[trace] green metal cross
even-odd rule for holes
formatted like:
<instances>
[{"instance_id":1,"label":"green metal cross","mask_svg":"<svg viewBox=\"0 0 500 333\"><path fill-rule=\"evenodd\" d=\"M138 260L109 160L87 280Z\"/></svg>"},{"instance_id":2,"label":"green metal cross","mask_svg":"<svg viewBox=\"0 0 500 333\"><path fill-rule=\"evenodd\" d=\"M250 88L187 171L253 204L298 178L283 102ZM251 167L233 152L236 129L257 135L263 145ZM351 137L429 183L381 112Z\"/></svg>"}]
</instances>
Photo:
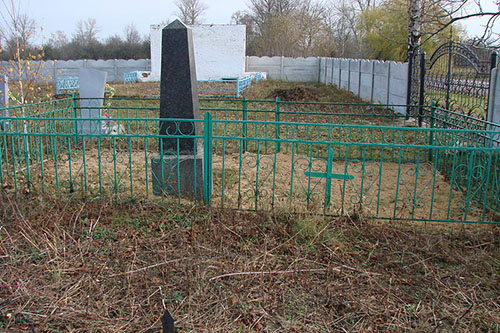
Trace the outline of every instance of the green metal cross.
<instances>
[{"instance_id":1,"label":"green metal cross","mask_svg":"<svg viewBox=\"0 0 500 333\"><path fill-rule=\"evenodd\" d=\"M310 177L320 177L326 179L325 183L325 207L328 207L330 205L331 197L331 179L339 179L350 180L354 179L354 176L345 174L332 174L333 155L333 151L330 147L328 151L327 167L326 172L304 172L305 176Z\"/></svg>"}]
</instances>

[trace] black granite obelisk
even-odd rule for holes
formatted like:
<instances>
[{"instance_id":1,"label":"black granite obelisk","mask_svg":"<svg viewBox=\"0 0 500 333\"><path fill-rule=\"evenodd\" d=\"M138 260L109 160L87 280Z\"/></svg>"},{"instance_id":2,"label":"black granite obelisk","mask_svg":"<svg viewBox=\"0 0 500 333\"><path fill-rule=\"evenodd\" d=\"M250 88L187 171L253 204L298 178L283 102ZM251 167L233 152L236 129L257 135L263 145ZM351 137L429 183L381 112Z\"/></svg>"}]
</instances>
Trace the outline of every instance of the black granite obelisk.
<instances>
[{"instance_id":1,"label":"black granite obelisk","mask_svg":"<svg viewBox=\"0 0 500 333\"><path fill-rule=\"evenodd\" d=\"M160 95L160 135L165 136L159 139L159 155L152 158L151 165L152 171L153 193L158 196L163 194L201 197L203 193L203 148L198 146L196 138L184 138L183 136L201 135L200 124L188 120L200 118L195 63L191 30L177 19L162 30L161 80Z\"/></svg>"},{"instance_id":2,"label":"black granite obelisk","mask_svg":"<svg viewBox=\"0 0 500 333\"><path fill-rule=\"evenodd\" d=\"M200 119L197 83L191 30L180 21L176 20L162 30L161 78L160 95L160 118ZM160 128L160 135L195 135L200 134L199 127L191 122L183 122L162 121ZM193 154L195 150L195 139L162 138L162 145L163 151L172 151L176 153L178 148L180 154Z\"/></svg>"}]
</instances>

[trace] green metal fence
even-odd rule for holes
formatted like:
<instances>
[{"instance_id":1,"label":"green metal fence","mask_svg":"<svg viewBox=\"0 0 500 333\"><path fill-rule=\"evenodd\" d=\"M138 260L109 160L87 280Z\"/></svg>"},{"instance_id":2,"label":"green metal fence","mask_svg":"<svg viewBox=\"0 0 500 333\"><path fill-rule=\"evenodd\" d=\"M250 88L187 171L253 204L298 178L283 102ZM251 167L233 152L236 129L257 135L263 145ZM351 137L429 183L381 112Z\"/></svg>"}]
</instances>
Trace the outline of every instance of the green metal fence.
<instances>
[{"instance_id":1,"label":"green metal fence","mask_svg":"<svg viewBox=\"0 0 500 333\"><path fill-rule=\"evenodd\" d=\"M158 99L117 99L109 100L96 100L95 106L85 102L86 108L102 108L109 116L98 120L81 118L80 99L69 99L9 109L11 117L3 119L4 130L0 132L0 184L4 191L14 193L42 191L65 198L108 198L123 200L142 198L160 200L165 197L153 195L153 184L152 157L170 155L169 173L174 189L173 195L180 201L190 199L181 194L179 169L183 158L181 151L163 150L161 138L169 138L177 143L188 138L197 140L195 155L203 156L203 196L206 202L218 207L252 210L287 209L332 215L361 214L378 219L458 222L500 223L500 126L433 107L424 107L424 126L416 127L417 122L393 111L396 106L258 101L239 99L201 99L202 120L168 119L176 125L163 136L159 134ZM78 121L94 121L100 129L99 133L83 134L78 130ZM180 133L180 123L189 123L192 130Z\"/></svg>"}]
</instances>

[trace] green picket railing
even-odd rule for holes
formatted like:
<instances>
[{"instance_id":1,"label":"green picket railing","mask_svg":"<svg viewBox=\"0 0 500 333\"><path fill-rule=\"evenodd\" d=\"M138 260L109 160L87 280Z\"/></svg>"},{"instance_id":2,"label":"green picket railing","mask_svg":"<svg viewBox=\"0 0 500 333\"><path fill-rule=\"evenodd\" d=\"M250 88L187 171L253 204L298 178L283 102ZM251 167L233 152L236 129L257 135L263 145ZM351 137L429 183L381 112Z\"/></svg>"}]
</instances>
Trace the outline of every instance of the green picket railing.
<instances>
[{"instance_id":1,"label":"green picket railing","mask_svg":"<svg viewBox=\"0 0 500 333\"><path fill-rule=\"evenodd\" d=\"M449 222L500 223L500 126L430 106L424 106L424 126L418 128L415 121L392 111L396 106L385 105L314 103L236 99L200 99L202 119L158 119L159 99L113 98L84 103L85 108L100 108L109 115L98 120L81 118L80 99L72 98L7 109L10 116L0 120L3 125L0 135L0 185L5 192L15 194L23 192L41 191L64 198L109 198L115 200L141 199L160 200L172 195L180 202L191 199L180 192L180 172L181 150L164 150L162 143L165 138L177 143L186 139L196 140L195 155L203 156L203 196L205 203L219 207L249 210L288 209L337 216L359 213L377 219ZM153 184L158 176L152 172L152 158L166 155L172 156L172 181L177 184L177 192L162 196L153 195ZM99 131L84 135L79 124L86 121L94 123ZM172 122L176 127L160 135L160 121ZM180 131L181 123L189 123L190 133Z\"/></svg>"}]
</instances>

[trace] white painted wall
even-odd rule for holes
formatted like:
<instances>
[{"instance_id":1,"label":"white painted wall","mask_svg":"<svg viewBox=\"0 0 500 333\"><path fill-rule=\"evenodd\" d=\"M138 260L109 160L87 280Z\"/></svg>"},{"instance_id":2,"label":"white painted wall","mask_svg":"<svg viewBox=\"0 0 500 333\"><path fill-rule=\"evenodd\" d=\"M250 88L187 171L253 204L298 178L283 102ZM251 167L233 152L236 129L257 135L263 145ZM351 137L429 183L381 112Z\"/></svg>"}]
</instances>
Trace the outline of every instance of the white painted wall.
<instances>
[{"instance_id":1,"label":"white painted wall","mask_svg":"<svg viewBox=\"0 0 500 333\"><path fill-rule=\"evenodd\" d=\"M245 25L198 25L192 26L193 44L196 66L197 80L215 80L228 77L240 77L245 71L246 31ZM151 44L151 72L152 80L159 81L161 73L161 40L162 34L161 30L164 26L152 25L150 30Z\"/></svg>"}]
</instances>

